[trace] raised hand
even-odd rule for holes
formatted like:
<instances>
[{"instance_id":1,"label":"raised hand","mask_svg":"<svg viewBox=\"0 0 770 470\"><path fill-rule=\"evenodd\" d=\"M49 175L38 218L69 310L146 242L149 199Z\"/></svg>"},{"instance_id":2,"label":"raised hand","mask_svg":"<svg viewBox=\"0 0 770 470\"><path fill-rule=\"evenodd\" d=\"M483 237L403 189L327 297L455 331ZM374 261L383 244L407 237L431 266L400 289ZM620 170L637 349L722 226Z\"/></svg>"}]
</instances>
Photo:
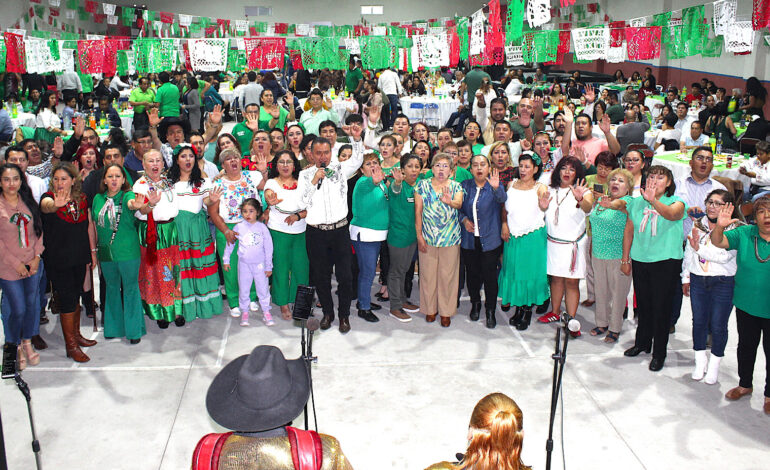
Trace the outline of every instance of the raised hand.
<instances>
[{"instance_id":1,"label":"raised hand","mask_svg":"<svg viewBox=\"0 0 770 470\"><path fill-rule=\"evenodd\" d=\"M574 120L574 116L572 111L569 107L565 106L563 109L564 115L563 113L563 118L566 124L571 124Z\"/></svg>"},{"instance_id":2,"label":"raised hand","mask_svg":"<svg viewBox=\"0 0 770 470\"><path fill-rule=\"evenodd\" d=\"M287 91L284 96L285 102L294 109L294 96L292 92L291 91Z\"/></svg>"},{"instance_id":3,"label":"raised hand","mask_svg":"<svg viewBox=\"0 0 770 470\"><path fill-rule=\"evenodd\" d=\"M606 113L599 124L600 129L605 135L611 132L611 121L608 115Z\"/></svg>"},{"instance_id":4,"label":"raised hand","mask_svg":"<svg viewBox=\"0 0 770 470\"><path fill-rule=\"evenodd\" d=\"M258 113L244 113L244 117L246 120L245 125L253 132L259 131Z\"/></svg>"},{"instance_id":5,"label":"raised hand","mask_svg":"<svg viewBox=\"0 0 770 470\"><path fill-rule=\"evenodd\" d=\"M581 180L577 180L574 185L569 186L575 198L578 202L582 201L585 195L590 189L585 185L585 179Z\"/></svg>"},{"instance_id":6,"label":"raised hand","mask_svg":"<svg viewBox=\"0 0 770 470\"><path fill-rule=\"evenodd\" d=\"M497 168L492 168L489 175L488 180L493 189L497 189L498 188L500 184L499 171Z\"/></svg>"},{"instance_id":7,"label":"raised hand","mask_svg":"<svg viewBox=\"0 0 770 470\"><path fill-rule=\"evenodd\" d=\"M372 181L374 185L378 185L384 180L385 176L381 168L382 167L376 166L372 171Z\"/></svg>"},{"instance_id":8,"label":"raised hand","mask_svg":"<svg viewBox=\"0 0 770 470\"><path fill-rule=\"evenodd\" d=\"M532 99L533 111L534 113L543 111L544 98L536 96Z\"/></svg>"},{"instance_id":9,"label":"raised hand","mask_svg":"<svg viewBox=\"0 0 770 470\"><path fill-rule=\"evenodd\" d=\"M368 110L368 115L369 121L372 125L376 125L379 121L380 119L382 106L371 106L367 108Z\"/></svg>"},{"instance_id":10,"label":"raised hand","mask_svg":"<svg viewBox=\"0 0 770 470\"><path fill-rule=\"evenodd\" d=\"M280 116L280 110L276 105L272 110L268 110L268 112L273 118L278 119Z\"/></svg>"},{"instance_id":11,"label":"raised hand","mask_svg":"<svg viewBox=\"0 0 770 470\"><path fill-rule=\"evenodd\" d=\"M587 162L587 157L583 148L584 147L573 146L572 149L572 153L573 153L575 158L576 158L585 166L586 160Z\"/></svg>"},{"instance_id":12,"label":"raised hand","mask_svg":"<svg viewBox=\"0 0 770 470\"><path fill-rule=\"evenodd\" d=\"M732 218L734 207L732 203L727 203L720 211L717 221L717 225L723 228L729 226L738 222L738 219Z\"/></svg>"},{"instance_id":13,"label":"raised hand","mask_svg":"<svg viewBox=\"0 0 770 470\"><path fill-rule=\"evenodd\" d=\"M688 241L690 242L690 246L692 247L694 251L698 252L700 245L700 234L699 230L695 227L694 226L691 233L692 234L688 236Z\"/></svg>"},{"instance_id":14,"label":"raised hand","mask_svg":"<svg viewBox=\"0 0 770 470\"><path fill-rule=\"evenodd\" d=\"M152 127L157 127L163 119L161 116L160 118L158 114L160 109L156 108L152 108L147 111L148 117L149 126Z\"/></svg>"},{"instance_id":15,"label":"raised hand","mask_svg":"<svg viewBox=\"0 0 770 470\"><path fill-rule=\"evenodd\" d=\"M526 138L519 141L522 151L527 151L532 149L532 143Z\"/></svg>"},{"instance_id":16,"label":"raised hand","mask_svg":"<svg viewBox=\"0 0 770 470\"><path fill-rule=\"evenodd\" d=\"M348 135L357 141L361 139L361 136L363 132L363 127L358 123L354 123L349 126L349 127L347 131L345 131L347 135Z\"/></svg>"},{"instance_id":17,"label":"raised hand","mask_svg":"<svg viewBox=\"0 0 770 470\"><path fill-rule=\"evenodd\" d=\"M74 132L73 137L78 139L81 138L84 132L85 128L85 120L83 116L78 116L76 119L74 127Z\"/></svg>"},{"instance_id":18,"label":"raised hand","mask_svg":"<svg viewBox=\"0 0 770 470\"><path fill-rule=\"evenodd\" d=\"M54 139L53 146L53 154L55 158L60 158L63 153L63 141L61 137L57 137Z\"/></svg>"},{"instance_id":19,"label":"raised hand","mask_svg":"<svg viewBox=\"0 0 770 470\"><path fill-rule=\"evenodd\" d=\"M275 206L284 200L280 199L279 199L277 195L273 190L268 189L264 191L264 194L266 203L270 206Z\"/></svg>"},{"instance_id":20,"label":"raised hand","mask_svg":"<svg viewBox=\"0 0 770 470\"><path fill-rule=\"evenodd\" d=\"M404 176L402 171L400 168L394 167L391 171L391 175L393 178L395 183L397 184L401 184L404 180Z\"/></svg>"},{"instance_id":21,"label":"raised hand","mask_svg":"<svg viewBox=\"0 0 770 470\"><path fill-rule=\"evenodd\" d=\"M545 191L540 195L538 197L538 204L540 208L542 211L546 211L548 208L552 199L552 197L549 191Z\"/></svg>"},{"instance_id":22,"label":"raised hand","mask_svg":"<svg viewBox=\"0 0 770 470\"><path fill-rule=\"evenodd\" d=\"M216 126L221 124L223 115L222 110L222 105L215 105L214 109L209 113L208 117L209 123Z\"/></svg>"},{"instance_id":23,"label":"raised hand","mask_svg":"<svg viewBox=\"0 0 770 470\"><path fill-rule=\"evenodd\" d=\"M585 93L586 103L591 103L595 101L596 97L595 89L589 84L587 84L585 88Z\"/></svg>"},{"instance_id":24,"label":"raised hand","mask_svg":"<svg viewBox=\"0 0 770 470\"><path fill-rule=\"evenodd\" d=\"M645 188L641 190L641 194L646 201L651 202L657 199L656 195L657 185L655 182L648 180Z\"/></svg>"},{"instance_id":25,"label":"raised hand","mask_svg":"<svg viewBox=\"0 0 770 470\"><path fill-rule=\"evenodd\" d=\"M160 201L161 197L161 193L156 190L151 188L148 192L147 199L149 203L149 205L154 206Z\"/></svg>"},{"instance_id":26,"label":"raised hand","mask_svg":"<svg viewBox=\"0 0 770 470\"><path fill-rule=\"evenodd\" d=\"M262 173L263 173L268 170L267 169L267 155L256 155L255 158L255 166L258 171Z\"/></svg>"},{"instance_id":27,"label":"raised hand","mask_svg":"<svg viewBox=\"0 0 770 470\"><path fill-rule=\"evenodd\" d=\"M58 208L64 207L69 201L70 197L70 191L60 190L55 193L54 203L55 207Z\"/></svg>"},{"instance_id":28,"label":"raised hand","mask_svg":"<svg viewBox=\"0 0 770 470\"><path fill-rule=\"evenodd\" d=\"M441 191L440 201L446 204L451 206L452 198L448 192L447 189L449 188L444 187Z\"/></svg>"},{"instance_id":29,"label":"raised hand","mask_svg":"<svg viewBox=\"0 0 770 470\"><path fill-rule=\"evenodd\" d=\"M220 201L223 190L221 187L217 186L218 187L215 187L209 191L208 197L211 203L214 204Z\"/></svg>"}]
</instances>

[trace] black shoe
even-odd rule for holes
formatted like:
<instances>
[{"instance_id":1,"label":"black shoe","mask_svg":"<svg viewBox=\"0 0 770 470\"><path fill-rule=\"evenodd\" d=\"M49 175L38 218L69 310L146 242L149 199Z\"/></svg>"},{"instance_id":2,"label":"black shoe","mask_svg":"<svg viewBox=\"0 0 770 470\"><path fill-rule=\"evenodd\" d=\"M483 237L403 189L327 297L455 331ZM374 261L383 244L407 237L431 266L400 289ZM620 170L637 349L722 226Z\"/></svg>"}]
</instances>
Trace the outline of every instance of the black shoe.
<instances>
[{"instance_id":1,"label":"black shoe","mask_svg":"<svg viewBox=\"0 0 770 470\"><path fill-rule=\"evenodd\" d=\"M546 301L542 304L537 306L536 311L537 314L540 315L545 314L548 310L548 308L550 304L550 299L546 299Z\"/></svg>"},{"instance_id":2,"label":"black shoe","mask_svg":"<svg viewBox=\"0 0 770 470\"><path fill-rule=\"evenodd\" d=\"M330 328L333 320L333 317L325 315L324 315L320 322L320 326L321 330L326 330Z\"/></svg>"},{"instance_id":3,"label":"black shoe","mask_svg":"<svg viewBox=\"0 0 770 470\"><path fill-rule=\"evenodd\" d=\"M504 312L508 312L510 310L511 306L510 304L506 305L501 305L501 310Z\"/></svg>"},{"instance_id":4,"label":"black shoe","mask_svg":"<svg viewBox=\"0 0 770 470\"><path fill-rule=\"evenodd\" d=\"M494 329L496 326L496 309L494 308L487 308L485 312L486 320L486 327L490 329Z\"/></svg>"},{"instance_id":5,"label":"black shoe","mask_svg":"<svg viewBox=\"0 0 770 470\"><path fill-rule=\"evenodd\" d=\"M626 306L623 313L623 320L628 319L628 307Z\"/></svg>"},{"instance_id":6,"label":"black shoe","mask_svg":"<svg viewBox=\"0 0 770 470\"><path fill-rule=\"evenodd\" d=\"M523 331L527 329L530 324L531 319L532 315L532 307L522 307L523 316L521 320L516 327L518 331Z\"/></svg>"},{"instance_id":7,"label":"black shoe","mask_svg":"<svg viewBox=\"0 0 770 470\"><path fill-rule=\"evenodd\" d=\"M48 324L49 320L46 314L45 306L44 305L41 309L40 314L40 320L39 324L42 325Z\"/></svg>"},{"instance_id":8,"label":"black shoe","mask_svg":"<svg viewBox=\"0 0 770 470\"><path fill-rule=\"evenodd\" d=\"M649 370L655 372L659 371L663 368L665 359L657 358L653 357L649 365Z\"/></svg>"},{"instance_id":9,"label":"black shoe","mask_svg":"<svg viewBox=\"0 0 770 470\"><path fill-rule=\"evenodd\" d=\"M675 326L672 325L669 330L669 334L674 334L676 330L675 331Z\"/></svg>"},{"instance_id":10,"label":"black shoe","mask_svg":"<svg viewBox=\"0 0 770 470\"><path fill-rule=\"evenodd\" d=\"M115 339L115 337L112 337L104 336L104 339L107 340Z\"/></svg>"},{"instance_id":11,"label":"black shoe","mask_svg":"<svg viewBox=\"0 0 770 470\"><path fill-rule=\"evenodd\" d=\"M130 339L129 341L131 345L135 345L140 343L141 339Z\"/></svg>"},{"instance_id":12,"label":"black shoe","mask_svg":"<svg viewBox=\"0 0 770 470\"><path fill-rule=\"evenodd\" d=\"M643 348L635 345L630 348L625 351L624 350L624 355L628 357L633 357L638 356L641 352L650 353L651 351L651 347Z\"/></svg>"},{"instance_id":13,"label":"black shoe","mask_svg":"<svg viewBox=\"0 0 770 470\"><path fill-rule=\"evenodd\" d=\"M481 307L481 303L480 301L478 302L471 302L471 309L469 315L471 321L478 321L480 314Z\"/></svg>"},{"instance_id":14,"label":"black shoe","mask_svg":"<svg viewBox=\"0 0 770 470\"><path fill-rule=\"evenodd\" d=\"M516 327L518 327L518 326L522 319L523 315L523 311L521 307L516 307L516 309L514 314L509 320L509 325Z\"/></svg>"},{"instance_id":15,"label":"black shoe","mask_svg":"<svg viewBox=\"0 0 770 470\"><path fill-rule=\"evenodd\" d=\"M340 317L339 322L339 329L340 333L344 334L350 331L351 328L349 320L349 317L345 316L347 317Z\"/></svg>"},{"instance_id":16,"label":"black shoe","mask_svg":"<svg viewBox=\"0 0 770 470\"><path fill-rule=\"evenodd\" d=\"M377 317L373 314L371 310L363 310L359 309L358 312L358 316L368 322L374 323L379 321L378 317Z\"/></svg>"},{"instance_id":17,"label":"black shoe","mask_svg":"<svg viewBox=\"0 0 770 470\"><path fill-rule=\"evenodd\" d=\"M183 316L179 316L175 318L174 323L177 327L181 327L185 325L186 321L184 317Z\"/></svg>"},{"instance_id":18,"label":"black shoe","mask_svg":"<svg viewBox=\"0 0 770 470\"><path fill-rule=\"evenodd\" d=\"M165 320L157 320L157 324L159 328L163 329L167 329L169 326L170 324L171 323Z\"/></svg>"},{"instance_id":19,"label":"black shoe","mask_svg":"<svg viewBox=\"0 0 770 470\"><path fill-rule=\"evenodd\" d=\"M382 308L382 306L373 302L370 302L370 309L368 309L374 311L381 310ZM358 310L362 310L360 303L361 302L356 302L356 307Z\"/></svg>"}]
</instances>

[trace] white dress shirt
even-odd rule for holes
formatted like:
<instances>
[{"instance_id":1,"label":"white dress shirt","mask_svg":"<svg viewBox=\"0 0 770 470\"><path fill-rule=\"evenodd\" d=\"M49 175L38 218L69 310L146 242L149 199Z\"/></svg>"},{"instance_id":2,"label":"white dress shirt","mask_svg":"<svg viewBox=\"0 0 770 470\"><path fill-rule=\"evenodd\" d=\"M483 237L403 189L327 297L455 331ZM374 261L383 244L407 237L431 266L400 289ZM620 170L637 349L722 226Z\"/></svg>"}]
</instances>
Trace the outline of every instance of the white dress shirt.
<instances>
[{"instance_id":1,"label":"white dress shirt","mask_svg":"<svg viewBox=\"0 0 770 470\"><path fill-rule=\"evenodd\" d=\"M61 90L77 90L78 92L82 92L82 83L77 73L73 71L65 71L59 76L57 80L58 82L57 87Z\"/></svg>"},{"instance_id":2,"label":"white dress shirt","mask_svg":"<svg viewBox=\"0 0 770 470\"><path fill-rule=\"evenodd\" d=\"M685 247L681 276L683 284L690 283L690 274L695 274L699 276L735 276L737 269L737 264L736 260L737 250L727 250L716 247L711 244L710 235L710 230L705 232L699 229L699 248L696 252L688 241ZM704 228L708 228L708 219L704 216L700 221L700 226Z\"/></svg>"},{"instance_id":3,"label":"white dress shirt","mask_svg":"<svg viewBox=\"0 0 770 470\"><path fill-rule=\"evenodd\" d=\"M49 190L49 184L45 180L37 176L30 174L26 174L26 179L35 200L39 203L43 194Z\"/></svg>"},{"instance_id":4,"label":"white dress shirt","mask_svg":"<svg viewBox=\"0 0 770 470\"><path fill-rule=\"evenodd\" d=\"M37 114L36 121L36 127L48 129L49 128L55 128L62 129L62 124L61 120L57 114L53 112L48 108L44 108Z\"/></svg>"},{"instance_id":5,"label":"white dress shirt","mask_svg":"<svg viewBox=\"0 0 770 470\"><path fill-rule=\"evenodd\" d=\"M757 157L753 157L741 164L741 167L756 174L756 178L750 178L751 184L761 187L766 190L770 190L770 161L764 164L761 163Z\"/></svg>"},{"instance_id":6,"label":"white dress shirt","mask_svg":"<svg viewBox=\"0 0 770 470\"><path fill-rule=\"evenodd\" d=\"M320 183L313 184L312 181L319 167L311 166L301 171L299 175L298 189L307 211L307 225L333 224L346 218L348 213L347 196L347 182L361 166L363 161L363 151L358 152L354 151L352 157L344 162L332 161L326 168L326 175Z\"/></svg>"},{"instance_id":7,"label":"white dress shirt","mask_svg":"<svg viewBox=\"0 0 770 470\"><path fill-rule=\"evenodd\" d=\"M399 95L403 93L403 88L397 73L390 69L386 69L381 74L378 80L378 87L385 95Z\"/></svg>"}]
</instances>

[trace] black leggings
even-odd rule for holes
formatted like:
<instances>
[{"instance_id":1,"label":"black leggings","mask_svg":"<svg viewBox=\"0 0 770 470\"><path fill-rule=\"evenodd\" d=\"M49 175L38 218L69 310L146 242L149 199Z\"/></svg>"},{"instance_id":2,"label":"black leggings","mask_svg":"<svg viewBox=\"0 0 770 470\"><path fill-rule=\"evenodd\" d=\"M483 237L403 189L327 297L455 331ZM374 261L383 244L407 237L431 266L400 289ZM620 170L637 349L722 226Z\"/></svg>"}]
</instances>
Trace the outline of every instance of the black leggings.
<instances>
[{"instance_id":1,"label":"black leggings","mask_svg":"<svg viewBox=\"0 0 770 470\"><path fill-rule=\"evenodd\" d=\"M674 292L679 286L678 282L682 261L674 258L650 263L632 261L633 279L633 284L636 295L638 324L636 332L635 346L645 348L652 346L653 358L666 359L669 332L671 323L671 306L673 302Z\"/></svg>"},{"instance_id":2,"label":"black leggings","mask_svg":"<svg viewBox=\"0 0 770 470\"><path fill-rule=\"evenodd\" d=\"M52 289L57 293L61 313L67 313L74 312L78 306L82 290L86 272L86 265L79 265L62 268L47 264L45 266L47 276L52 285Z\"/></svg>"},{"instance_id":3,"label":"black leggings","mask_svg":"<svg viewBox=\"0 0 770 470\"><path fill-rule=\"evenodd\" d=\"M758 346L762 336L762 345L765 355L766 371L764 396L770 398L770 319L758 317L736 308L736 315L738 335L738 344L737 351L738 363L739 385L745 388L753 388L753 378Z\"/></svg>"}]
</instances>

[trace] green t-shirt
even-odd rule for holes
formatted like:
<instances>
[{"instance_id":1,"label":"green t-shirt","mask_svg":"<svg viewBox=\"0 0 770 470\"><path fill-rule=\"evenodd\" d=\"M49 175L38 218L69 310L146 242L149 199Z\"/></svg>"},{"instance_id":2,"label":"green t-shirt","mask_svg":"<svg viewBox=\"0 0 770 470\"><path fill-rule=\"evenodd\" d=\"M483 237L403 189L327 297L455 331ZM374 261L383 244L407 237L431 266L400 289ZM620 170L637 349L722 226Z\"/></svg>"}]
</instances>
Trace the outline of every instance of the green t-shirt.
<instances>
[{"instance_id":1,"label":"green t-shirt","mask_svg":"<svg viewBox=\"0 0 770 470\"><path fill-rule=\"evenodd\" d=\"M622 198L627 203L626 209L634 226L634 238L630 253L631 259L640 262L651 263L671 259L683 259L683 226L681 222L687 215L687 205L680 197L663 195L659 200L666 205L670 205L676 202L681 202L686 206L682 218L677 221L670 221L659 215L655 216L651 212L647 218L643 231L639 228L645 216L645 209L652 210L652 206L642 197L632 197L626 196ZM652 235L653 227L656 227L656 235Z\"/></svg>"},{"instance_id":2,"label":"green t-shirt","mask_svg":"<svg viewBox=\"0 0 770 470\"><path fill-rule=\"evenodd\" d=\"M626 214L621 211L609 209L605 209L597 205L590 214L589 218L592 229L592 254L594 258L606 260L622 259L622 252L624 233L627 218Z\"/></svg>"},{"instance_id":3,"label":"green t-shirt","mask_svg":"<svg viewBox=\"0 0 770 470\"><path fill-rule=\"evenodd\" d=\"M397 194L393 192L393 182L388 189L389 221L387 243L398 248L404 248L417 242L416 241L414 198L414 187L403 181L401 192Z\"/></svg>"},{"instance_id":4,"label":"green t-shirt","mask_svg":"<svg viewBox=\"0 0 770 470\"><path fill-rule=\"evenodd\" d=\"M260 107L259 112L259 116L258 121L259 125L259 129L269 131L273 129L278 129L283 130L285 126L286 120L289 113L286 109L281 106L278 106L279 112L279 117L277 122L274 127L270 127L270 122L274 117Z\"/></svg>"},{"instance_id":5,"label":"green t-shirt","mask_svg":"<svg viewBox=\"0 0 770 470\"><path fill-rule=\"evenodd\" d=\"M477 155L482 155L482 149L484 148L484 144L482 143L478 143L472 146L472 152L474 156Z\"/></svg>"},{"instance_id":6,"label":"green t-shirt","mask_svg":"<svg viewBox=\"0 0 770 470\"><path fill-rule=\"evenodd\" d=\"M383 181L378 185L374 185L371 177L362 176L357 182L353 191L352 202L353 217L350 223L355 226L375 230L388 230L389 216L387 195L387 187Z\"/></svg>"},{"instance_id":7,"label":"green t-shirt","mask_svg":"<svg viewBox=\"0 0 770 470\"><path fill-rule=\"evenodd\" d=\"M358 67L353 70L349 70L346 76L346 89L349 93L353 93L356 89L360 80L363 79L363 73Z\"/></svg>"},{"instance_id":8,"label":"green t-shirt","mask_svg":"<svg viewBox=\"0 0 770 470\"><path fill-rule=\"evenodd\" d=\"M765 260L770 254L770 243L761 238L756 225L743 225L732 230L726 231L724 234L729 244L729 250L737 250L736 260L737 264L733 301L734 306L753 316L767 319L770 318L770 273L770 264L760 262L756 255Z\"/></svg>"},{"instance_id":9,"label":"green t-shirt","mask_svg":"<svg viewBox=\"0 0 770 470\"><path fill-rule=\"evenodd\" d=\"M479 68L474 68L468 73L464 79L466 85L468 101L468 105L472 108L475 98L475 93L480 87L483 79L487 78L491 83L491 79L490 75Z\"/></svg>"},{"instance_id":10,"label":"green t-shirt","mask_svg":"<svg viewBox=\"0 0 770 470\"><path fill-rule=\"evenodd\" d=\"M253 133L244 122L242 122L235 125L232 130L233 135L239 143L242 151L242 156L250 155L250 147L251 141L253 137Z\"/></svg>"},{"instance_id":11,"label":"green t-shirt","mask_svg":"<svg viewBox=\"0 0 770 470\"><path fill-rule=\"evenodd\" d=\"M129 98L129 102L149 102L151 103L155 101L155 92L152 88L148 87L146 92L142 92L141 87L135 87L131 92ZM135 114L140 114L145 112L145 106L137 106L133 108Z\"/></svg>"},{"instance_id":12,"label":"green t-shirt","mask_svg":"<svg viewBox=\"0 0 770 470\"><path fill-rule=\"evenodd\" d=\"M518 120L510 121L510 122L513 133L518 135L520 140L523 140L525 137L525 128L520 124L519 124ZM540 130L545 130L543 129L537 129L534 118L532 118L529 127L532 131L533 135Z\"/></svg>"},{"instance_id":13,"label":"green t-shirt","mask_svg":"<svg viewBox=\"0 0 770 470\"><path fill-rule=\"evenodd\" d=\"M455 169L455 173L451 179L459 183L465 180L472 179L473 177L469 170L458 166ZM424 175L421 174L419 179L429 179L433 177L432 170L428 170Z\"/></svg>"},{"instance_id":14,"label":"green t-shirt","mask_svg":"<svg viewBox=\"0 0 770 470\"><path fill-rule=\"evenodd\" d=\"M122 200L122 208L120 220L114 240L112 240L113 231L111 227L111 221L108 211L101 221L99 215L108 198L106 193L95 194L92 205L92 215L97 234L98 257L100 261L124 261L138 259L140 255L140 249L139 238L135 223L134 211L128 210L128 201L135 198L133 191L120 192L112 198L117 206Z\"/></svg>"},{"instance_id":15,"label":"green t-shirt","mask_svg":"<svg viewBox=\"0 0 770 470\"><path fill-rule=\"evenodd\" d=\"M170 83L166 83L158 88L154 101L159 103L159 117L179 117L180 113L180 96L179 89L174 85Z\"/></svg>"}]
</instances>

